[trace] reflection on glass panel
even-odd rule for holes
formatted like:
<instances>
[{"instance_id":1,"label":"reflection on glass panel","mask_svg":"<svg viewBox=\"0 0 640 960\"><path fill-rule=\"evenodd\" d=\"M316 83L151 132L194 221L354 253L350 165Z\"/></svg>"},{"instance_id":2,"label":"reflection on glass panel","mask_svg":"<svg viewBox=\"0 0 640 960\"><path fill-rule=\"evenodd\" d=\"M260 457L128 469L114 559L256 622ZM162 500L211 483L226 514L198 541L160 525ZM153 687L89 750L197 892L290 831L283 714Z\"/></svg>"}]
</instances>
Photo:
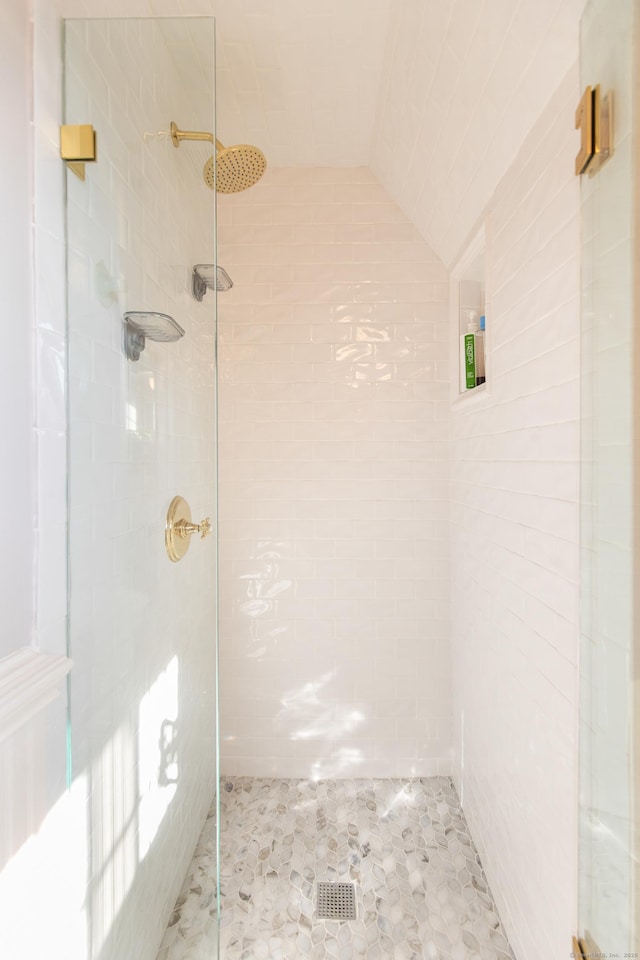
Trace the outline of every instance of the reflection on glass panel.
<instances>
[{"instance_id":1,"label":"reflection on glass panel","mask_svg":"<svg viewBox=\"0 0 640 960\"><path fill-rule=\"evenodd\" d=\"M582 566L580 856L580 934L587 948L615 955L633 950L635 935L633 832L634 781L632 752L633 542L633 257L631 89L633 0L610 4L602 0L591 0L583 16L581 44L581 86L600 84L603 92L613 91L615 124L615 154L594 178L582 177L582 355L583 375Z\"/></svg>"},{"instance_id":2,"label":"reflection on glass panel","mask_svg":"<svg viewBox=\"0 0 640 960\"><path fill-rule=\"evenodd\" d=\"M213 538L195 542L182 563L171 563L165 549L165 517L175 495L187 498L196 516L216 516L215 375L216 296L197 302L192 293L193 264L215 262L215 196L202 175L213 148L209 142L175 147L170 133L172 120L185 128L215 132L213 19L72 20L65 23L65 123L94 125L97 137L97 161L86 164L84 181L67 171L68 301L69 359L70 649L75 664L71 681L71 726L74 781L87 791L89 817L86 826L87 926L91 960L155 960L216 788L216 546ZM131 311L156 320L136 342L138 357L124 353L123 316ZM164 323L185 333L178 340L157 327L160 314L172 319ZM210 916L215 927L218 909L214 900ZM214 932L210 960L217 955Z\"/></svg>"}]
</instances>

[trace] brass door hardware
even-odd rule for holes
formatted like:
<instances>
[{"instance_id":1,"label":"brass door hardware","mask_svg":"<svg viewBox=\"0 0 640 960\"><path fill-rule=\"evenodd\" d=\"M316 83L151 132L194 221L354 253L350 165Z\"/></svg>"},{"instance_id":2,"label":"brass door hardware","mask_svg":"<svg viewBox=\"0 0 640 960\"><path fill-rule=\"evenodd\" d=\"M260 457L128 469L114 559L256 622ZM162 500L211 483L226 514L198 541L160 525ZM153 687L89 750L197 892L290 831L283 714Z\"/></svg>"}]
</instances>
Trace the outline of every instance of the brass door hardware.
<instances>
[{"instance_id":1,"label":"brass door hardware","mask_svg":"<svg viewBox=\"0 0 640 960\"><path fill-rule=\"evenodd\" d=\"M593 87L587 85L575 112L575 128L580 130L580 149L575 159L575 173L580 176L587 171L592 178L613 153L613 95L611 91L605 95L601 95L600 85Z\"/></svg>"},{"instance_id":2,"label":"brass door hardware","mask_svg":"<svg viewBox=\"0 0 640 960\"><path fill-rule=\"evenodd\" d=\"M572 942L572 957L576 960L598 960L608 955L601 951L587 930L583 937L573 937Z\"/></svg>"},{"instance_id":3,"label":"brass door hardware","mask_svg":"<svg viewBox=\"0 0 640 960\"><path fill-rule=\"evenodd\" d=\"M585 172L593 156L593 92L591 87L587 86L581 98L575 113L575 128L580 130L580 149L575 159L575 172L577 176Z\"/></svg>"},{"instance_id":4,"label":"brass door hardware","mask_svg":"<svg viewBox=\"0 0 640 960\"><path fill-rule=\"evenodd\" d=\"M96 140L96 134L91 124L83 125L63 125L60 129L60 155L67 163L68 168L82 180L85 181L85 162L93 162L97 159Z\"/></svg>"},{"instance_id":5,"label":"brass door hardware","mask_svg":"<svg viewBox=\"0 0 640 960\"><path fill-rule=\"evenodd\" d=\"M595 176L604 164L611 156L613 152L613 95L610 90L606 95L601 95L600 86L596 85L594 89L594 107L593 111L594 123L594 155L588 169L589 177Z\"/></svg>"},{"instance_id":6,"label":"brass door hardware","mask_svg":"<svg viewBox=\"0 0 640 960\"><path fill-rule=\"evenodd\" d=\"M165 544L168 556L174 563L183 558L190 546L191 536L195 533L199 533L204 540L211 532L212 528L210 518L205 518L198 524L192 523L190 507L187 502L180 496L176 496L172 500L167 513L165 532Z\"/></svg>"}]
</instances>

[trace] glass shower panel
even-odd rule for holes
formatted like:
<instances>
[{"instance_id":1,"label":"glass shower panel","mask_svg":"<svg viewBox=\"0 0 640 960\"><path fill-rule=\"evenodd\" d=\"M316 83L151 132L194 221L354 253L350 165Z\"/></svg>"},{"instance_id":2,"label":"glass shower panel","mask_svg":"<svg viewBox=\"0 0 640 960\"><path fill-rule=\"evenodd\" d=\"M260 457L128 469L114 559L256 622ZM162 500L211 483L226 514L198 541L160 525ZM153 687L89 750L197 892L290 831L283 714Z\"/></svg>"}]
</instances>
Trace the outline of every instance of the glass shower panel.
<instances>
[{"instance_id":1,"label":"glass shower panel","mask_svg":"<svg viewBox=\"0 0 640 960\"><path fill-rule=\"evenodd\" d=\"M582 557L580 756L580 849L579 928L583 949L588 956L637 956L639 925L635 864L634 805L637 801L638 771L633 759L634 542L634 339L634 201L633 134L634 12L634 0L589 0L581 24L581 86L600 84L602 95L613 95L614 154L594 177L581 177L582 217Z\"/></svg>"},{"instance_id":2,"label":"glass shower panel","mask_svg":"<svg viewBox=\"0 0 640 960\"><path fill-rule=\"evenodd\" d=\"M69 642L72 661L70 724L73 781L85 791L88 814L87 913L90 960L155 960L201 830L217 794L216 401L216 295L210 291L199 303L192 294L193 265L216 262L215 195L203 180L203 168L213 151L210 142L173 145L169 125L214 133L214 22L212 18L72 20L65 23L65 124L92 124L96 131L97 161L86 164L84 181L67 169L69 504ZM211 517L215 534L205 539L193 534L187 555L173 563L164 546L168 507L177 495L189 502L194 523ZM217 903L209 909L208 957L217 957ZM125 352L125 327L136 349Z\"/></svg>"}]
</instances>

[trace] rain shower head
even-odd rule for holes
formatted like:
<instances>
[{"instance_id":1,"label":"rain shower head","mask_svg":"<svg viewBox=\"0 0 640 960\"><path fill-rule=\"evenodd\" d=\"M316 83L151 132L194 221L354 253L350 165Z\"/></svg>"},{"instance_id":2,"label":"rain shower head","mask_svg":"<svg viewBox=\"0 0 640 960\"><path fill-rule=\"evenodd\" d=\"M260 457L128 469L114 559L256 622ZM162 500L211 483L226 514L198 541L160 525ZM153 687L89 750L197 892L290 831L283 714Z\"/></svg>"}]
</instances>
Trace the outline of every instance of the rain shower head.
<instances>
[{"instance_id":1,"label":"rain shower head","mask_svg":"<svg viewBox=\"0 0 640 960\"><path fill-rule=\"evenodd\" d=\"M216 144L216 156L208 159L204 166L203 172L204 180L209 187L223 193L231 193L240 192L254 185L264 174L267 164L265 156L259 148L248 144L243 144L225 147L211 133L195 131L182 131L171 121L170 130L172 141L177 148L182 140L208 141Z\"/></svg>"},{"instance_id":2,"label":"rain shower head","mask_svg":"<svg viewBox=\"0 0 640 960\"><path fill-rule=\"evenodd\" d=\"M264 174L266 167L266 159L260 149L254 146L246 144L237 145L225 148L217 140L217 150L215 166L213 156L205 164L203 172L206 184L212 189L216 189L217 183L217 191L223 193L233 193L242 191L254 185Z\"/></svg>"}]
</instances>

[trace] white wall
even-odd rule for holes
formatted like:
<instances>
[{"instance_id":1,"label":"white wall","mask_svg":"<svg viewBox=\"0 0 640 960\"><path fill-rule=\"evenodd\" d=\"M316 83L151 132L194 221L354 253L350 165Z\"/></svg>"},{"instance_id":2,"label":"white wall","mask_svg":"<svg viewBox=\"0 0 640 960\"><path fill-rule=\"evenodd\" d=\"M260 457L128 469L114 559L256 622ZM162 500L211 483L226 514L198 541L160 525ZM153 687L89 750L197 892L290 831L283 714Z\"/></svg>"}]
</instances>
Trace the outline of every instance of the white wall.
<instances>
[{"instance_id":1,"label":"white wall","mask_svg":"<svg viewBox=\"0 0 640 960\"><path fill-rule=\"evenodd\" d=\"M236 283L232 290L220 295L220 348L221 722L224 773L294 776L408 776L450 772L450 684L447 496L448 373L447 275L442 265L369 171L363 168L272 169L250 192L220 199L219 258Z\"/></svg>"},{"instance_id":2,"label":"white wall","mask_svg":"<svg viewBox=\"0 0 640 960\"><path fill-rule=\"evenodd\" d=\"M0 607L4 613L0 635L0 658L17 647L31 644L33 626L34 486L33 477L34 457L32 428L34 419L33 398L33 298L31 224L32 152L30 144L31 71L29 7L28 2L15 2L3 12L3 28L0 32L0 104L4 124L11 133L4 141L2 149L2 183L0 187L3 213L0 234L0 277L3 293L3 346L0 355L0 432L3 448L0 491L5 513L3 528L5 545L0 557Z\"/></svg>"},{"instance_id":3,"label":"white wall","mask_svg":"<svg viewBox=\"0 0 640 960\"><path fill-rule=\"evenodd\" d=\"M0 596L4 625L0 635L0 657L29 644L44 652L65 655L66 566L65 557L66 470L64 428L63 353L57 333L64 329L64 260L61 242L56 249L55 232L61 237L63 228L44 215L42 233L34 223L34 193L52 194L61 211L62 173L58 157L53 181L47 179L47 169L36 162L33 138L33 99L44 91L32 74L34 44L43 40L30 21L31 4L20 0L3 7L0 55L2 117L12 133L4 142L0 191L3 214L0 232L0 271L4 301L4 344L0 360L0 432L4 449L0 488L5 508L5 545L0 562ZM72 953L82 942L82 924L72 930L71 914L80 919L81 907L72 871L78 866L69 831L61 829L60 802L66 787L66 701L62 695L0 745L0 883L6 948L12 956L29 958L38 954L33 948L37 930L49 929L49 940L67 941ZM60 96L59 33L52 59L44 64L49 90ZM39 135L57 138L57 128L44 125L41 99L36 110ZM47 246L52 265L48 273L43 272L40 242ZM68 910L56 891L65 886L74 905ZM37 909L40 925L33 925L33 909ZM40 470L44 483L36 485L36 470ZM34 265L40 282L35 285Z\"/></svg>"},{"instance_id":4,"label":"white wall","mask_svg":"<svg viewBox=\"0 0 640 960\"><path fill-rule=\"evenodd\" d=\"M11 133L3 148L3 176L0 186L3 213L0 234L0 275L4 292L3 347L0 358L0 433L4 450L0 489L5 507L5 545L0 562L0 597L3 619L0 635L0 659L19 648L32 645L47 652L65 654L64 629L61 644L41 628L38 607L43 598L58 592L49 610L63 613L66 606L64 552L60 569L53 563L50 579L36 586L36 556L58 561L59 555L52 556L40 522L44 501L53 493L63 493L56 506L64 518L64 453L50 474L47 485L36 498L36 467L44 457L41 441L45 416L51 422L57 413L55 377L36 403L34 388L37 367L41 371L47 361L33 320L37 308L39 312L46 290L34 291L34 261L33 206L34 156L31 125L32 89L32 32L28 3L13 3L4 12L0 57L2 114ZM61 697L0 746L1 783L0 796L0 867L34 833L65 788L65 701Z\"/></svg>"},{"instance_id":5,"label":"white wall","mask_svg":"<svg viewBox=\"0 0 640 960\"><path fill-rule=\"evenodd\" d=\"M579 572L579 184L572 171L576 145L572 121L579 92L576 68L561 84L489 204L487 319L490 367L489 395L464 397L454 405L451 418L454 728L458 782L464 809L518 960L566 955L576 926L577 744L576 740Z\"/></svg>"}]
</instances>

